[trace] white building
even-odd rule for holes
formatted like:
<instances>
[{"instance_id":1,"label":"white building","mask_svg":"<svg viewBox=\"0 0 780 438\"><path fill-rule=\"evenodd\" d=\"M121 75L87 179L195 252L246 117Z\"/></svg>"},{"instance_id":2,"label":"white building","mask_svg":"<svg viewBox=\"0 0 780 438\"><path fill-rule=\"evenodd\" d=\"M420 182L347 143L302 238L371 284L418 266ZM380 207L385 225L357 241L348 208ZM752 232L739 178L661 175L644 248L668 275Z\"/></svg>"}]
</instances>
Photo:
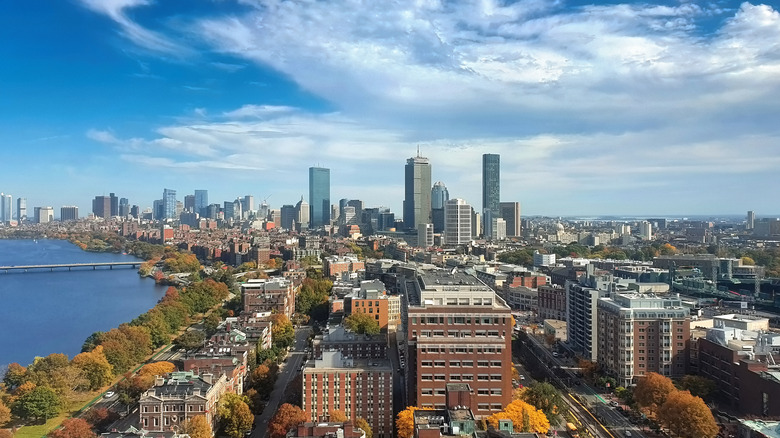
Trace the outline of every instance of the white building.
<instances>
[{"instance_id":1,"label":"white building","mask_svg":"<svg viewBox=\"0 0 780 438\"><path fill-rule=\"evenodd\" d=\"M533 257L533 265L536 267L547 266L551 266L555 265L556 261L556 254L543 254L538 251L535 251Z\"/></svg>"},{"instance_id":2,"label":"white building","mask_svg":"<svg viewBox=\"0 0 780 438\"><path fill-rule=\"evenodd\" d=\"M471 207L464 199L456 198L446 202L444 210L445 216L445 222L444 241L446 246L456 246L470 242L472 238Z\"/></svg>"},{"instance_id":3,"label":"white building","mask_svg":"<svg viewBox=\"0 0 780 438\"><path fill-rule=\"evenodd\" d=\"M419 224L418 229L418 247L425 248L431 248L434 244L434 228L432 223L425 223L423 224Z\"/></svg>"},{"instance_id":4,"label":"white building","mask_svg":"<svg viewBox=\"0 0 780 438\"><path fill-rule=\"evenodd\" d=\"M640 237L644 240L653 240L653 235L652 224L647 221L642 221L639 225L639 233Z\"/></svg>"}]
</instances>

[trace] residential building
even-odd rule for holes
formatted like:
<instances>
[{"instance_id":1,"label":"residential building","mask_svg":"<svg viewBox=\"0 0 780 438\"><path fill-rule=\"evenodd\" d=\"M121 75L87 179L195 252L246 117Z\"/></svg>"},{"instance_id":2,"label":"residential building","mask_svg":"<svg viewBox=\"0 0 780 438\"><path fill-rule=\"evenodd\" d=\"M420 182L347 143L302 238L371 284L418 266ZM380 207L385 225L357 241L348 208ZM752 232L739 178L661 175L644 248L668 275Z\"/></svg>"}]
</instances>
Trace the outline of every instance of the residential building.
<instances>
[{"instance_id":1,"label":"residential building","mask_svg":"<svg viewBox=\"0 0 780 438\"><path fill-rule=\"evenodd\" d=\"M431 166L428 159L420 156L418 150L418 155L408 159L405 168L405 198L403 204L403 219L404 227L408 229L416 229L419 224L432 223L431 210Z\"/></svg>"},{"instance_id":2,"label":"residential building","mask_svg":"<svg viewBox=\"0 0 780 438\"><path fill-rule=\"evenodd\" d=\"M360 283L360 288L354 292L344 297L344 306L345 314L361 313L368 314L374 318L378 323L381 330L394 329L400 322L400 313L391 314L391 301L401 302L398 296L388 296L384 284L379 280L367 280ZM396 307L400 307L399 303Z\"/></svg>"},{"instance_id":3,"label":"residential building","mask_svg":"<svg viewBox=\"0 0 780 438\"><path fill-rule=\"evenodd\" d=\"M97 217L106 218L106 219L111 217L111 198L104 196L96 196L92 203L92 210L93 214Z\"/></svg>"},{"instance_id":4,"label":"residential building","mask_svg":"<svg viewBox=\"0 0 780 438\"><path fill-rule=\"evenodd\" d=\"M0 193L0 222L4 222L6 223L12 221L12 195L8 194Z\"/></svg>"},{"instance_id":5,"label":"residential building","mask_svg":"<svg viewBox=\"0 0 780 438\"><path fill-rule=\"evenodd\" d=\"M475 392L472 406L476 406L475 415L480 419L502 410L512 399L511 380L504 377L511 375L511 346L512 320L510 307L487 286L471 275L455 270L435 270L416 273L416 278L401 282L401 288L409 304L406 310L404 329L407 335L406 354L409 365L406 369L408 404L425 408L446 409L446 383L463 383L471 385Z\"/></svg>"},{"instance_id":6,"label":"residential building","mask_svg":"<svg viewBox=\"0 0 780 438\"><path fill-rule=\"evenodd\" d=\"M647 221L643 221L639 223L639 235L642 240L653 240L653 230L652 223Z\"/></svg>"},{"instance_id":7,"label":"residential building","mask_svg":"<svg viewBox=\"0 0 780 438\"><path fill-rule=\"evenodd\" d=\"M535 249L533 256L533 264L535 267L550 266L554 266L556 263L556 254L543 254L536 250Z\"/></svg>"},{"instance_id":8,"label":"residential building","mask_svg":"<svg viewBox=\"0 0 780 438\"><path fill-rule=\"evenodd\" d=\"M418 242L417 246L421 248L431 248L434 244L434 226L431 222L426 224L418 224Z\"/></svg>"},{"instance_id":9,"label":"residential building","mask_svg":"<svg viewBox=\"0 0 780 438\"><path fill-rule=\"evenodd\" d=\"M313 359L306 362L303 372L302 405L308 418L315 422L328 420L331 411L336 410L342 411L351 419L359 417L366 419L376 438L392 438L394 429L393 392L393 370L389 359L356 359L345 357L338 351L323 351L321 359Z\"/></svg>"},{"instance_id":10,"label":"residential building","mask_svg":"<svg viewBox=\"0 0 780 438\"><path fill-rule=\"evenodd\" d=\"M753 211L748 211L747 214L746 225L746 229L749 230L753 230L755 227L755 219L756 221L755 212Z\"/></svg>"},{"instance_id":11,"label":"residential building","mask_svg":"<svg viewBox=\"0 0 780 438\"><path fill-rule=\"evenodd\" d=\"M618 385L626 387L637 383L637 378L652 372L672 378L682 377L686 373L687 357L687 343L690 337L690 320L689 309L683 306L679 297L660 297L653 294L631 293L614 293L607 297L599 299L597 312L598 348L597 356L599 364L610 374L616 377Z\"/></svg>"},{"instance_id":12,"label":"residential building","mask_svg":"<svg viewBox=\"0 0 780 438\"><path fill-rule=\"evenodd\" d=\"M493 234L493 221L500 216L500 155L496 154L483 154L482 159L482 204L483 222L485 226L484 234L486 238L492 238Z\"/></svg>"},{"instance_id":13,"label":"residential building","mask_svg":"<svg viewBox=\"0 0 780 438\"><path fill-rule=\"evenodd\" d=\"M309 185L310 217L311 227L314 228L330 224L331 203L330 198L330 169L318 167L309 167Z\"/></svg>"},{"instance_id":14,"label":"residential building","mask_svg":"<svg viewBox=\"0 0 780 438\"><path fill-rule=\"evenodd\" d=\"M163 196L162 200L163 204L163 219L173 219L177 218L176 213L176 190L169 189L165 188L163 192Z\"/></svg>"},{"instance_id":15,"label":"residential building","mask_svg":"<svg viewBox=\"0 0 780 438\"><path fill-rule=\"evenodd\" d=\"M597 305L599 299L607 297L612 287L612 276L602 272L597 275L592 264L588 264L586 273L576 283L568 279L565 284L567 309L566 316L568 335L568 343L576 352L584 358L593 361L598 360L598 348Z\"/></svg>"},{"instance_id":16,"label":"residential building","mask_svg":"<svg viewBox=\"0 0 780 438\"><path fill-rule=\"evenodd\" d=\"M522 237L521 216L521 208L519 202L502 202L499 204L500 216L506 223L506 237Z\"/></svg>"},{"instance_id":17,"label":"residential building","mask_svg":"<svg viewBox=\"0 0 780 438\"><path fill-rule=\"evenodd\" d=\"M442 409L428 410L416 410L413 414L414 438L468 437L476 437L478 431L476 419L472 411L472 390L469 384L461 383L448 383L445 389L446 403Z\"/></svg>"},{"instance_id":18,"label":"residential building","mask_svg":"<svg viewBox=\"0 0 780 438\"><path fill-rule=\"evenodd\" d=\"M506 222L501 217L497 217L492 219L490 240L491 239L495 241L505 240L507 236L506 226Z\"/></svg>"},{"instance_id":19,"label":"residential building","mask_svg":"<svg viewBox=\"0 0 780 438\"><path fill-rule=\"evenodd\" d=\"M314 337L312 342L313 358L322 359L323 352L334 351L339 351L345 357L356 359L387 359L388 338L386 333L374 335L359 335L348 331L341 325L330 326L322 333Z\"/></svg>"},{"instance_id":20,"label":"residential building","mask_svg":"<svg viewBox=\"0 0 780 438\"><path fill-rule=\"evenodd\" d=\"M64 222L65 221L79 220L78 210L78 206L62 206L61 209L60 220Z\"/></svg>"},{"instance_id":21,"label":"residential building","mask_svg":"<svg viewBox=\"0 0 780 438\"><path fill-rule=\"evenodd\" d=\"M323 270L324 275L330 278L334 278L339 277L345 274L352 274L365 269L365 263L353 255L347 255L345 256L330 256L324 259Z\"/></svg>"},{"instance_id":22,"label":"residential building","mask_svg":"<svg viewBox=\"0 0 780 438\"><path fill-rule=\"evenodd\" d=\"M549 284L551 285L543 285L538 287L538 317L541 319L566 320L566 290L559 285Z\"/></svg>"},{"instance_id":23,"label":"residential building","mask_svg":"<svg viewBox=\"0 0 780 438\"><path fill-rule=\"evenodd\" d=\"M271 278L269 279L251 279L241 285L244 312L252 314L266 312L281 313L291 318L295 311L295 297L296 289L292 281L282 278Z\"/></svg>"},{"instance_id":24,"label":"residential building","mask_svg":"<svg viewBox=\"0 0 780 438\"><path fill-rule=\"evenodd\" d=\"M446 202L444 211L445 215L444 246L456 246L468 243L472 240L472 211L471 206L464 200L457 197Z\"/></svg>"},{"instance_id":25,"label":"residential building","mask_svg":"<svg viewBox=\"0 0 780 438\"><path fill-rule=\"evenodd\" d=\"M166 376L157 376L153 387L142 394L139 401L139 425L145 430L155 432L163 432L195 416L204 415L211 426L216 431L216 417L217 405L220 398L227 390L227 379L224 375L217 377L211 374L204 374L199 376L191 372L174 372Z\"/></svg>"},{"instance_id":26,"label":"residential building","mask_svg":"<svg viewBox=\"0 0 780 438\"><path fill-rule=\"evenodd\" d=\"M26 222L28 219L27 206L27 202L26 198L21 198L17 198L16 207L17 213L16 217L18 222L21 223Z\"/></svg>"}]
</instances>

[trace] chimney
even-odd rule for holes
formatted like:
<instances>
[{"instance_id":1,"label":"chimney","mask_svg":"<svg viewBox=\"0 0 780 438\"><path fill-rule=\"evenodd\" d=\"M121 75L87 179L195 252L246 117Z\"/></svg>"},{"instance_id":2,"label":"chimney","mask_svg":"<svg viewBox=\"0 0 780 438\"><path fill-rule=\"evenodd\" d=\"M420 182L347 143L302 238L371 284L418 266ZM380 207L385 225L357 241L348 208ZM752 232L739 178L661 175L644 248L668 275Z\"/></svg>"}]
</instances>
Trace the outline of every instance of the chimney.
<instances>
[{"instance_id":1,"label":"chimney","mask_svg":"<svg viewBox=\"0 0 780 438\"><path fill-rule=\"evenodd\" d=\"M163 376L155 376L155 386L160 387L158 386L162 386L165 384L165 380Z\"/></svg>"},{"instance_id":2,"label":"chimney","mask_svg":"<svg viewBox=\"0 0 780 438\"><path fill-rule=\"evenodd\" d=\"M211 373L205 373L201 375L201 379L205 382L209 384L213 384L213 374Z\"/></svg>"}]
</instances>

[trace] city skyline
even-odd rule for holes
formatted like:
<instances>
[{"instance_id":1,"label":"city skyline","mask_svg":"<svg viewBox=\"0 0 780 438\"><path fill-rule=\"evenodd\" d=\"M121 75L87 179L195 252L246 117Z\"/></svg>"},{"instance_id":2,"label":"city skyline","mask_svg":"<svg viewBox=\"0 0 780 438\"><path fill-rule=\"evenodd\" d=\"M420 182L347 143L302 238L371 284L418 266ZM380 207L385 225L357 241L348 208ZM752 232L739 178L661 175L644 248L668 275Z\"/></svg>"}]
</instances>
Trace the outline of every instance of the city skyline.
<instances>
[{"instance_id":1,"label":"city skyline","mask_svg":"<svg viewBox=\"0 0 780 438\"><path fill-rule=\"evenodd\" d=\"M367 205L389 207L400 216L404 196L403 161L419 147L432 164L432 180L445 182L451 195L480 206L480 156L485 153L502 155L502 201L519 201L528 215L715 215L756 211L758 216L779 213L771 194L772 173L780 163L773 117L779 110L780 80L773 73L780 65L773 41L780 40L780 15L772 6L728 1L711 4L665 1L647 3L523 2L398 2L391 5L371 4L357 10L338 0L314 5L241 2L206 2L185 8L160 2L78 0L47 4L45 11L26 1L0 4L1 33L11 43L0 48L8 69L0 72L5 87L0 112L4 157L0 190L27 199L28 207L76 205L86 213L94 196L118 193L145 209L166 186L185 194L203 186L218 203L249 192L276 205L295 202L306 189L307 168L316 165L331 169L331 199L363 199Z\"/></svg>"}]
</instances>

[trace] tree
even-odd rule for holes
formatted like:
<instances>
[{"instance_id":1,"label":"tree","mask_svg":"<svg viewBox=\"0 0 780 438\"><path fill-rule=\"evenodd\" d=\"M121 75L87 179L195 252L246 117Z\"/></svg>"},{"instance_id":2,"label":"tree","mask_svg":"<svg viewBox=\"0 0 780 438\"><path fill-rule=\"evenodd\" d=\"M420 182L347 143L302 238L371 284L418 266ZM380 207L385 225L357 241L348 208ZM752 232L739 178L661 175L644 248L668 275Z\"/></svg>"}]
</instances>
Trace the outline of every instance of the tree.
<instances>
[{"instance_id":1,"label":"tree","mask_svg":"<svg viewBox=\"0 0 780 438\"><path fill-rule=\"evenodd\" d=\"M354 421L354 426L359 428L365 432L365 438L373 438L373 433L371 428L366 419L365 419L361 417L357 417Z\"/></svg>"},{"instance_id":2,"label":"tree","mask_svg":"<svg viewBox=\"0 0 780 438\"><path fill-rule=\"evenodd\" d=\"M63 421L61 427L47 434L49 438L95 438L96 436L92 429L90 424L86 420L79 418L71 418Z\"/></svg>"},{"instance_id":3,"label":"tree","mask_svg":"<svg viewBox=\"0 0 780 438\"><path fill-rule=\"evenodd\" d=\"M267 428L270 438L284 438L290 429L307 420L307 417L304 411L298 407L285 402L278 409L270 421Z\"/></svg>"},{"instance_id":4,"label":"tree","mask_svg":"<svg viewBox=\"0 0 780 438\"><path fill-rule=\"evenodd\" d=\"M271 315L270 319L272 323L272 341L274 345L281 349L283 349L293 345L295 338L294 329L289 319L286 315L279 313Z\"/></svg>"},{"instance_id":5,"label":"tree","mask_svg":"<svg viewBox=\"0 0 780 438\"><path fill-rule=\"evenodd\" d=\"M658 411L658 420L671 430L673 434L681 438L714 438L718 433L719 429L711 411L700 397L694 397L687 391L674 391L667 396L665 401Z\"/></svg>"},{"instance_id":6,"label":"tree","mask_svg":"<svg viewBox=\"0 0 780 438\"><path fill-rule=\"evenodd\" d=\"M649 373L639 380L634 390L634 398L640 408L644 410L647 416L651 418L655 418L659 407L663 405L668 395L677 390L672 382L669 378L656 373Z\"/></svg>"},{"instance_id":7,"label":"tree","mask_svg":"<svg viewBox=\"0 0 780 438\"><path fill-rule=\"evenodd\" d=\"M507 419L512 421L515 432L526 432L545 433L550 429L550 424L547 418L542 411L538 410L531 405L521 400L514 400L501 412L492 415L487 418L487 423L498 430L499 421L503 419Z\"/></svg>"},{"instance_id":8,"label":"tree","mask_svg":"<svg viewBox=\"0 0 780 438\"><path fill-rule=\"evenodd\" d=\"M119 418L119 414L106 408L100 408L92 407L86 411L83 417L88 423L90 423L95 430L102 430Z\"/></svg>"},{"instance_id":9,"label":"tree","mask_svg":"<svg viewBox=\"0 0 780 438\"><path fill-rule=\"evenodd\" d=\"M184 333L174 340L174 344L179 348L189 351L202 346L205 340L205 334L198 330L189 330Z\"/></svg>"},{"instance_id":10,"label":"tree","mask_svg":"<svg viewBox=\"0 0 780 438\"><path fill-rule=\"evenodd\" d=\"M230 436L234 438L241 438L244 433L251 428L254 418L249 407L243 400L241 396L231 393L227 393L219 400L218 415L223 430Z\"/></svg>"},{"instance_id":11,"label":"tree","mask_svg":"<svg viewBox=\"0 0 780 438\"><path fill-rule=\"evenodd\" d=\"M162 376L172 372L176 371L176 367L173 363L165 361L159 361L144 365L138 372L138 376Z\"/></svg>"},{"instance_id":12,"label":"tree","mask_svg":"<svg viewBox=\"0 0 780 438\"><path fill-rule=\"evenodd\" d=\"M747 256L742 256L741 259L742 265L751 266L755 265L757 263L751 257Z\"/></svg>"},{"instance_id":13,"label":"tree","mask_svg":"<svg viewBox=\"0 0 780 438\"><path fill-rule=\"evenodd\" d=\"M339 410L331 410L329 413L329 421L332 422L337 422L342 423L346 421L347 421L347 416L343 411Z\"/></svg>"},{"instance_id":14,"label":"tree","mask_svg":"<svg viewBox=\"0 0 780 438\"><path fill-rule=\"evenodd\" d=\"M352 314L343 319L343 325L348 329L358 334L363 334L374 335L380 332L379 324L371 314L363 313L352 313Z\"/></svg>"},{"instance_id":15,"label":"tree","mask_svg":"<svg viewBox=\"0 0 780 438\"><path fill-rule=\"evenodd\" d=\"M81 374L80 370L72 366L66 354L51 354L45 357L36 357L33 363L28 367L27 371L26 378L33 382L38 386L46 386L56 391L59 395L66 396L70 395L72 391L79 387L86 387L88 384Z\"/></svg>"},{"instance_id":16,"label":"tree","mask_svg":"<svg viewBox=\"0 0 780 438\"><path fill-rule=\"evenodd\" d=\"M546 382L536 382L529 387L523 392L522 400L528 403L543 412L551 424L558 425L563 415L565 415L566 405L559 391L552 385Z\"/></svg>"},{"instance_id":17,"label":"tree","mask_svg":"<svg viewBox=\"0 0 780 438\"><path fill-rule=\"evenodd\" d=\"M42 386L38 387L18 398L12 407L12 412L17 416L23 419L42 419L47 420L57 415L61 406L60 398L54 390L48 387Z\"/></svg>"},{"instance_id":18,"label":"tree","mask_svg":"<svg viewBox=\"0 0 780 438\"><path fill-rule=\"evenodd\" d=\"M13 438L13 433L11 430L7 429L0 429L0 438Z\"/></svg>"},{"instance_id":19,"label":"tree","mask_svg":"<svg viewBox=\"0 0 780 438\"><path fill-rule=\"evenodd\" d=\"M703 399L707 399L709 395L715 391L717 387L714 381L702 376L694 375L686 375L680 382L680 389L689 391L693 396L700 397Z\"/></svg>"},{"instance_id":20,"label":"tree","mask_svg":"<svg viewBox=\"0 0 780 438\"><path fill-rule=\"evenodd\" d=\"M90 352L83 352L74 357L71 364L81 371L82 375L88 383L89 390L95 390L108 384L111 380L113 376L113 370L111 365L107 360L103 352L103 346L98 346Z\"/></svg>"},{"instance_id":21,"label":"tree","mask_svg":"<svg viewBox=\"0 0 780 438\"><path fill-rule=\"evenodd\" d=\"M581 369L584 376L589 379L592 379L594 376L598 367L597 363L586 359L578 359L578 367Z\"/></svg>"},{"instance_id":22,"label":"tree","mask_svg":"<svg viewBox=\"0 0 780 438\"><path fill-rule=\"evenodd\" d=\"M8 367L4 376L3 381L7 388L12 389L20 385L26 381L26 373L27 369L23 366L17 363L11 363Z\"/></svg>"},{"instance_id":23,"label":"tree","mask_svg":"<svg viewBox=\"0 0 780 438\"><path fill-rule=\"evenodd\" d=\"M138 375L130 376L128 373L123 380L117 383L117 393L118 391L120 401L127 406L134 404L139 400L141 395L153 385L155 377L154 375Z\"/></svg>"},{"instance_id":24,"label":"tree","mask_svg":"<svg viewBox=\"0 0 780 438\"><path fill-rule=\"evenodd\" d=\"M1 426L9 421L11 417L11 411L1 400L0 403L0 426Z\"/></svg>"},{"instance_id":25,"label":"tree","mask_svg":"<svg viewBox=\"0 0 780 438\"><path fill-rule=\"evenodd\" d=\"M414 434L414 411L421 409L414 406L410 406L397 414L396 421L397 436L400 438L411 438Z\"/></svg>"},{"instance_id":26,"label":"tree","mask_svg":"<svg viewBox=\"0 0 780 438\"><path fill-rule=\"evenodd\" d=\"M213 434L211 425L204 415L197 415L188 420L185 420L182 426L183 432L187 434L192 438L212 438Z\"/></svg>"}]
</instances>

